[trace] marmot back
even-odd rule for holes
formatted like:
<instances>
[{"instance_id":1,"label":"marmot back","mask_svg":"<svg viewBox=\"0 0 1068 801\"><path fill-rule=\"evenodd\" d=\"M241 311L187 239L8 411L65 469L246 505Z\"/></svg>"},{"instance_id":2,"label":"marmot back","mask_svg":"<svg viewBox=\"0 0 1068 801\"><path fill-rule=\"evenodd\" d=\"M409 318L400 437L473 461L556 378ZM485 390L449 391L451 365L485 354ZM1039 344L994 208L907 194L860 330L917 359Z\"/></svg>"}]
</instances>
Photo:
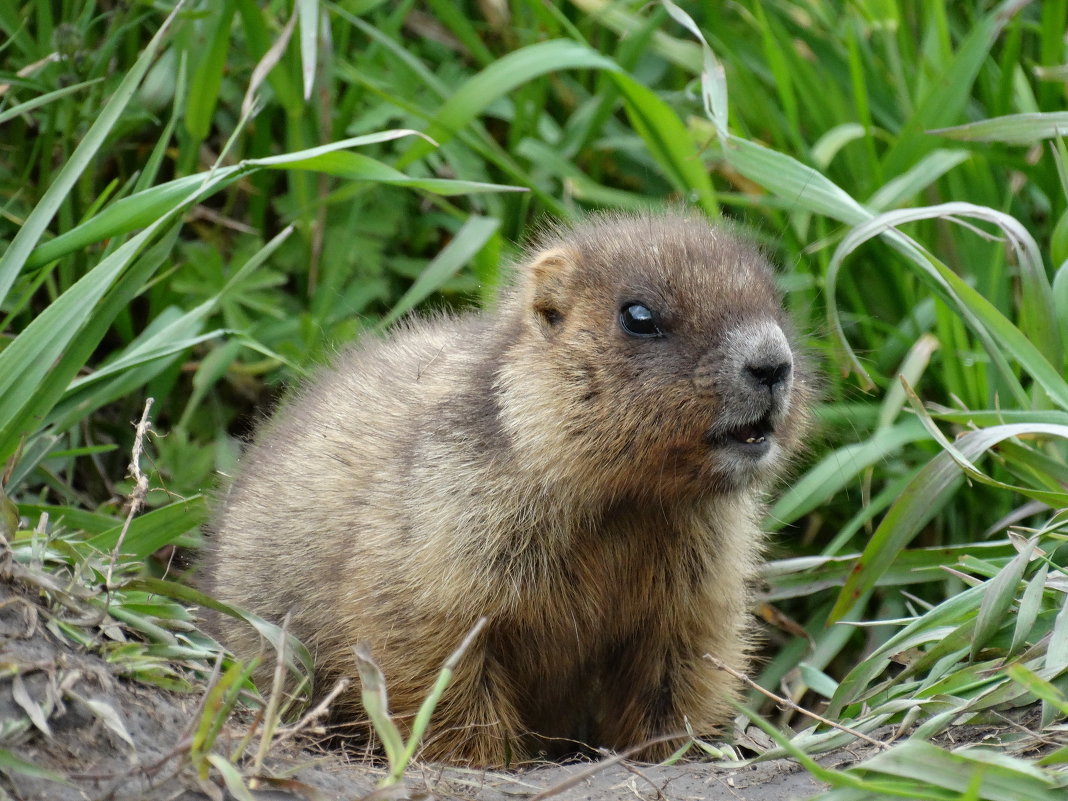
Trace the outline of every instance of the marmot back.
<instances>
[{"instance_id":1,"label":"marmot back","mask_svg":"<svg viewBox=\"0 0 1068 801\"><path fill-rule=\"evenodd\" d=\"M575 751L583 744L622 750L690 727L698 734L712 733L729 715L735 682L703 658L707 653L740 670L746 666L749 588L761 554L761 495L805 432L810 391L805 367L794 347L771 269L757 250L731 232L682 215L605 215L543 237L493 312L410 322L382 340L362 341L292 397L257 437L217 515L207 567L210 594L276 622L291 612L290 629L314 654L319 688L356 673L351 646L365 641L386 675L393 713L402 720L416 712L447 656L482 615L489 621L464 657L436 711L423 757L484 766ZM223 641L247 659L261 648L256 632L235 620L224 620ZM357 681L340 702L344 720L364 721ZM666 741L643 751L645 758L663 757L679 744Z\"/></svg>"}]
</instances>

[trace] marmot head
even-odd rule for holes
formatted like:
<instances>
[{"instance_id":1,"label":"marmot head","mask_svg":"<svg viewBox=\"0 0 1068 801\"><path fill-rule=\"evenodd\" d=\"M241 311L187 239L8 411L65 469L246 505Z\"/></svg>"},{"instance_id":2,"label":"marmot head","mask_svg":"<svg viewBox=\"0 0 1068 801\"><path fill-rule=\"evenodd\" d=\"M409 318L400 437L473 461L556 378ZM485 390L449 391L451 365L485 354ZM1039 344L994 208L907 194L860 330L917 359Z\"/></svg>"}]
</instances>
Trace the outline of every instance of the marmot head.
<instances>
[{"instance_id":1,"label":"marmot head","mask_svg":"<svg viewBox=\"0 0 1068 801\"><path fill-rule=\"evenodd\" d=\"M758 249L732 232L693 217L678 215L598 216L574 227L554 231L540 241L501 312L516 335L498 380L502 424L536 479L570 483L581 492L623 497L680 498L743 490L765 483L795 450L806 427L811 387L806 365L796 349L771 268Z\"/></svg>"}]
</instances>

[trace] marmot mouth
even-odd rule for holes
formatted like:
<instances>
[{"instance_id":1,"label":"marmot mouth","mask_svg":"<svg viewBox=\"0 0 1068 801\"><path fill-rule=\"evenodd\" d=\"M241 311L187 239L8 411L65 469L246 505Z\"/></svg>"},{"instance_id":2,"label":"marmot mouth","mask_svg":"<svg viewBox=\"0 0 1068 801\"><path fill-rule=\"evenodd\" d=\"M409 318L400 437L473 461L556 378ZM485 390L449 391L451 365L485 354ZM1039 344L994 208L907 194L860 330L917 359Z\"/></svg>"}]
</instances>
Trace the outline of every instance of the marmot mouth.
<instances>
[{"instance_id":1,"label":"marmot mouth","mask_svg":"<svg viewBox=\"0 0 1068 801\"><path fill-rule=\"evenodd\" d=\"M758 421L738 427L727 432L728 437L741 444L750 445L759 445L765 443L775 430L766 417Z\"/></svg>"},{"instance_id":2,"label":"marmot mouth","mask_svg":"<svg viewBox=\"0 0 1068 801\"><path fill-rule=\"evenodd\" d=\"M755 456L761 455L770 449L775 430L769 414L764 416L757 420L737 426L733 428L710 433L706 440L713 446L735 448L741 451Z\"/></svg>"}]
</instances>

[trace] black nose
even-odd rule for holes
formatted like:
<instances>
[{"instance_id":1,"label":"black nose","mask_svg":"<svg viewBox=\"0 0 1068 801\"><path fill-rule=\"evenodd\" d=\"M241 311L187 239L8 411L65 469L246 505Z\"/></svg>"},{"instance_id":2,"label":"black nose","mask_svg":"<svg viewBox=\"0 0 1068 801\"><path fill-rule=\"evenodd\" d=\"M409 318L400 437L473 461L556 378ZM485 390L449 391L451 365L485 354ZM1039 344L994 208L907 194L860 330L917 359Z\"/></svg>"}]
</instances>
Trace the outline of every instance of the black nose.
<instances>
[{"instance_id":1,"label":"black nose","mask_svg":"<svg viewBox=\"0 0 1068 801\"><path fill-rule=\"evenodd\" d=\"M769 363L747 364L744 368L747 374L753 378L757 383L772 389L777 385L783 383L791 373L791 362L787 361Z\"/></svg>"}]
</instances>

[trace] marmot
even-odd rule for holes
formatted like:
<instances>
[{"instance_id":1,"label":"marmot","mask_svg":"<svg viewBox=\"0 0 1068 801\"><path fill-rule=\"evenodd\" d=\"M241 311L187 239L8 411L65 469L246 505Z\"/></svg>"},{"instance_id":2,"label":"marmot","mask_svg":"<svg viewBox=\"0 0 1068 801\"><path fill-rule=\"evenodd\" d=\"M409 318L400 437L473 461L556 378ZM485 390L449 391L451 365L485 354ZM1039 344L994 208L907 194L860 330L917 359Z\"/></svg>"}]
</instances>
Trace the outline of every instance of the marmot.
<instances>
[{"instance_id":1,"label":"marmot","mask_svg":"<svg viewBox=\"0 0 1068 801\"><path fill-rule=\"evenodd\" d=\"M805 432L811 379L793 341L771 268L759 250L731 231L683 214L603 215L544 234L493 312L410 320L383 339L365 339L293 395L258 435L216 517L206 570L209 593L277 622L291 612L290 630L311 649L322 690L340 676L357 676L352 646L365 641L385 674L393 713L402 721L417 711L444 661L481 616L489 621L463 658L436 711L421 754L426 759L487 766L576 752L581 744L620 750L686 730L709 735L729 717L736 682L703 658L707 653L740 670L748 662L750 583L760 559L762 493ZM260 650L259 636L242 622L224 620L221 638L242 658ZM356 680L339 710L349 722L364 719ZM680 741L651 745L639 757L661 759Z\"/></svg>"}]
</instances>

